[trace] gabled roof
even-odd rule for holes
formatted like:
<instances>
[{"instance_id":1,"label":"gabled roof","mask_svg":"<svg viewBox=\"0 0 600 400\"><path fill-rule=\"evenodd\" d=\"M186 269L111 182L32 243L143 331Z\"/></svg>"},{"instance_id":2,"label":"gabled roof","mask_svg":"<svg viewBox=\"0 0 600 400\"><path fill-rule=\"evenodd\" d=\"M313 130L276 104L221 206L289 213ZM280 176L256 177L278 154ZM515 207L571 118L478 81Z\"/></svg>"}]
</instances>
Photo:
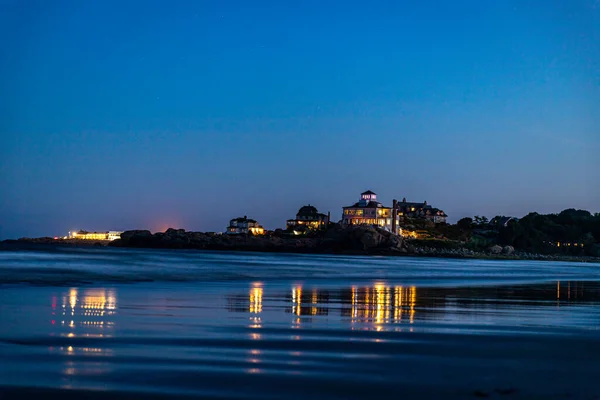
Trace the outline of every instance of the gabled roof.
<instances>
[{"instance_id":1,"label":"gabled roof","mask_svg":"<svg viewBox=\"0 0 600 400\"><path fill-rule=\"evenodd\" d=\"M377 194L371 191L372 190L368 190L365 192L361 193L361 195L375 195Z\"/></svg>"}]
</instances>

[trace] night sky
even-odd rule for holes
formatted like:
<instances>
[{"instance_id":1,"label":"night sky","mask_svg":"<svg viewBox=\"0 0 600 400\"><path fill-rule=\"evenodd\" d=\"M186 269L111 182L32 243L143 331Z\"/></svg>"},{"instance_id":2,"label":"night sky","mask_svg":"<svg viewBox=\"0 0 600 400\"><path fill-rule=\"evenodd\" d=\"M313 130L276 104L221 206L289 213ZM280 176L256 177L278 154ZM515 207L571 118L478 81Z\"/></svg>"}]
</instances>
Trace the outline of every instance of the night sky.
<instances>
[{"instance_id":1,"label":"night sky","mask_svg":"<svg viewBox=\"0 0 600 400\"><path fill-rule=\"evenodd\" d=\"M248 215L270 229L284 226L303 204L311 203L339 220L342 207L357 201L361 192L370 188L389 206L393 198L427 202L446 211L452 221L477 214L522 216L530 211L557 212L570 207L600 211L600 4L599 0L413 1L269 1L54 1L0 0L0 238L65 234L72 229L105 230L184 228L190 230L223 231L231 218Z\"/></svg>"}]
</instances>

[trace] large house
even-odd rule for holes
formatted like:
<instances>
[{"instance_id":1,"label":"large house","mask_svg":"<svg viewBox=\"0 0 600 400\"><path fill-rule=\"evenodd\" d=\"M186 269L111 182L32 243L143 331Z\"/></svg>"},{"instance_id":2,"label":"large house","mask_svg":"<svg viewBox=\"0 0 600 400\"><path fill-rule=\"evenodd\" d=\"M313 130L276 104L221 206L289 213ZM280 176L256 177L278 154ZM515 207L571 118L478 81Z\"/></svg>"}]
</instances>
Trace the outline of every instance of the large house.
<instances>
[{"instance_id":1,"label":"large house","mask_svg":"<svg viewBox=\"0 0 600 400\"><path fill-rule=\"evenodd\" d=\"M120 231L94 232L90 232L82 230L77 231L73 231L68 233L68 239L93 240L106 240L110 241L115 240L120 238L120 235L124 232Z\"/></svg>"},{"instance_id":2,"label":"large house","mask_svg":"<svg viewBox=\"0 0 600 400\"><path fill-rule=\"evenodd\" d=\"M316 207L309 204L300 208L296 215L296 218L294 219L287 220L286 225L288 229L295 229L299 227L306 227L310 229L320 229L326 227L329 222L330 218L328 214L319 213Z\"/></svg>"},{"instance_id":3,"label":"large house","mask_svg":"<svg viewBox=\"0 0 600 400\"><path fill-rule=\"evenodd\" d=\"M447 216L444 211L433 207L426 202L428 201L420 202L408 202L404 197L402 201L397 203L398 216L400 223L404 222L408 218L412 218L425 219L437 224L440 223L446 222Z\"/></svg>"},{"instance_id":4,"label":"large house","mask_svg":"<svg viewBox=\"0 0 600 400\"><path fill-rule=\"evenodd\" d=\"M382 204L377 201L377 195L373 192L369 190L361 194L361 197L359 201L351 206L343 207L342 224L345 225L352 225L361 224L376 225L388 230L392 231L392 208L383 206Z\"/></svg>"},{"instance_id":5,"label":"large house","mask_svg":"<svg viewBox=\"0 0 600 400\"><path fill-rule=\"evenodd\" d=\"M260 235L264 234L264 229L256 220L247 218L247 216L242 217L230 220L230 224L227 228L227 234L246 234L251 233L256 235Z\"/></svg>"}]
</instances>

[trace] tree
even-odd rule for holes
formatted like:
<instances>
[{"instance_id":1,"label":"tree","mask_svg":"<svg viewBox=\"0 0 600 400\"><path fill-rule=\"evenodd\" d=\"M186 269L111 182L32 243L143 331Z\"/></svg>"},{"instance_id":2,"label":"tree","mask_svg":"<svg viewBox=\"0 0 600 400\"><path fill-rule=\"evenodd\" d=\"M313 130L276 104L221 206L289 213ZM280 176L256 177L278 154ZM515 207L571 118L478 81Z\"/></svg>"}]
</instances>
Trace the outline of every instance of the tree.
<instances>
[{"instance_id":1,"label":"tree","mask_svg":"<svg viewBox=\"0 0 600 400\"><path fill-rule=\"evenodd\" d=\"M457 222L457 225L460 230L464 232L470 231L472 228L473 223L473 219L469 217L464 217L466 218L463 218Z\"/></svg>"},{"instance_id":2,"label":"tree","mask_svg":"<svg viewBox=\"0 0 600 400\"><path fill-rule=\"evenodd\" d=\"M485 226L489 224L489 221L487 217L483 216L475 216L474 219L476 225L481 227Z\"/></svg>"}]
</instances>

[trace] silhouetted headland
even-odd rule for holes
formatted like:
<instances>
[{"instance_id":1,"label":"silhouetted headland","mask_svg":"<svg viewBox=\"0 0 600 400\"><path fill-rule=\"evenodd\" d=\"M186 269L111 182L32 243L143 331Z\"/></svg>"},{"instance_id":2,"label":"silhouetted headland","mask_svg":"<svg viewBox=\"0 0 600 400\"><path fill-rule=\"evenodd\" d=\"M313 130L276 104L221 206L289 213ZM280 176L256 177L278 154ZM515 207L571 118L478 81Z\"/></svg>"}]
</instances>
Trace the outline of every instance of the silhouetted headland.
<instances>
[{"instance_id":1,"label":"silhouetted headland","mask_svg":"<svg viewBox=\"0 0 600 400\"><path fill-rule=\"evenodd\" d=\"M120 239L112 241L96 241L72 239L58 239L49 237L39 238L23 238L16 240L4 240L3 247L30 249L51 244L58 245L87 246L106 246L127 248L178 249L288 253L361 255L414 256L456 258L473 258L519 260L544 260L598 262L600 258L582 255L544 254L517 251L511 246L494 245L482 250L469 249L464 242L445 240L426 240L405 238L375 226L329 224L327 229L302 236L290 235L281 230L269 232L263 235L242 234L232 235L209 232L195 232L170 228L163 232L152 233L147 230L129 230L122 233Z\"/></svg>"}]
</instances>

